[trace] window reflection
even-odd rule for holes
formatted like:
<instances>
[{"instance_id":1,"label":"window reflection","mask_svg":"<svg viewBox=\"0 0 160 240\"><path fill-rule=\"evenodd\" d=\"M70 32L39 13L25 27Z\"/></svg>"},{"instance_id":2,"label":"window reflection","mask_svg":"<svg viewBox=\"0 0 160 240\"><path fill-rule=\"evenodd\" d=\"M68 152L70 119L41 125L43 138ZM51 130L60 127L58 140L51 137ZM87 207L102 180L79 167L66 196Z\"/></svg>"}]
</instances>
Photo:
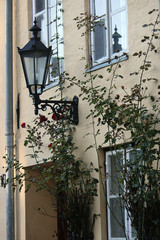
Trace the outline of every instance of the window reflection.
<instances>
[{"instance_id":1,"label":"window reflection","mask_svg":"<svg viewBox=\"0 0 160 240\"><path fill-rule=\"evenodd\" d=\"M123 51L123 49L127 49L127 36L126 19L126 11L123 11L119 13L112 16L111 21L112 37L115 31L115 26L116 26L118 33L121 37L120 36L118 40L118 44L120 44ZM112 41L113 43L113 40Z\"/></svg>"},{"instance_id":2,"label":"window reflection","mask_svg":"<svg viewBox=\"0 0 160 240\"><path fill-rule=\"evenodd\" d=\"M119 34L117 30L118 30L116 24L115 27L114 31L115 29L115 31L113 35L112 34L113 42L113 53L119 52L123 49L122 48L121 44L119 44L119 40L122 36Z\"/></svg>"}]
</instances>

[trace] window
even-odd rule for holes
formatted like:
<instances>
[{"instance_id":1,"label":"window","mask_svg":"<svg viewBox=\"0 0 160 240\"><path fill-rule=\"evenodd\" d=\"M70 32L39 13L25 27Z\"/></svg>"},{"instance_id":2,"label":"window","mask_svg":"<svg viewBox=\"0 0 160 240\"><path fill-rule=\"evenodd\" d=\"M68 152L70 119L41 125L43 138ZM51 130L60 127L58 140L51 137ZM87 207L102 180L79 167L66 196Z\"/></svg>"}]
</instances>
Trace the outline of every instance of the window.
<instances>
[{"instance_id":1,"label":"window","mask_svg":"<svg viewBox=\"0 0 160 240\"><path fill-rule=\"evenodd\" d=\"M95 18L95 23L91 32L91 51L93 66L115 58L115 55L119 54L120 56L123 52L127 52L128 47L127 34L127 13L126 0L90 0L90 14Z\"/></svg>"},{"instance_id":2,"label":"window","mask_svg":"<svg viewBox=\"0 0 160 240\"><path fill-rule=\"evenodd\" d=\"M33 8L33 20L36 16L37 24L41 29L40 36L42 42L47 46L52 46L53 55L52 55L51 60L50 75L49 73L47 85L51 84L56 86L59 81L59 74L63 72L64 70L64 54L63 35L62 14L62 2L59 0L32 0Z\"/></svg>"},{"instance_id":3,"label":"window","mask_svg":"<svg viewBox=\"0 0 160 240\"><path fill-rule=\"evenodd\" d=\"M124 152L122 151L118 151L114 152L106 152L106 175L107 179L106 183L107 191L107 200L108 206L107 210L108 224L108 240L124 240L128 239L131 240L135 239L136 235L136 231L131 227L131 222L128 215L126 210L123 204L123 202L119 194L123 191L124 191L124 185L121 184L119 180L121 174L123 161L124 161ZM134 155L131 151L128 151L126 158L128 159L132 159L130 158L135 156Z\"/></svg>"}]
</instances>

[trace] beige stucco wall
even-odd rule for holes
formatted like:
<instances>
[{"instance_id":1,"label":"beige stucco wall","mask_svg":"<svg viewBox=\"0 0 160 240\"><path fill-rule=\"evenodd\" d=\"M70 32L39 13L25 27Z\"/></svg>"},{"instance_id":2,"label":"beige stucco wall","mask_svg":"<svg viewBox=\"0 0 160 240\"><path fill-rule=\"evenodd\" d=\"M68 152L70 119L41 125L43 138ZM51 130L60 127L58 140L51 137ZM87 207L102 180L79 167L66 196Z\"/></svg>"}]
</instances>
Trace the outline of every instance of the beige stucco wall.
<instances>
[{"instance_id":1,"label":"beige stucco wall","mask_svg":"<svg viewBox=\"0 0 160 240\"><path fill-rule=\"evenodd\" d=\"M15 114L16 104L16 98L18 91L20 94L20 123L25 122L30 124L34 118L34 107L28 93L25 83L19 56L17 52L17 45L21 48L29 41L30 36L28 29L32 26L31 11L31 0L14 0L14 7L14 66L14 120L15 126L14 130L16 147L16 156L18 160L26 166L34 165L34 161L26 157L27 151L23 144L26 134L25 129L16 129L16 118ZM141 28L142 25L153 21L153 15L146 14L151 10L158 7L158 0L148 0L146 5L146 0L127 0L128 8L128 30L129 52L129 59L123 62L120 71L125 78L116 80L116 84L120 86L123 85L130 87L137 81L136 77L130 78L129 76L130 72L136 71L139 65L141 60L132 56L134 52L146 49L146 46L140 42L141 37L147 34L148 28ZM83 74L84 70L85 60L80 61L81 57L87 56L86 51L86 38L80 36L82 31L77 31L76 24L73 19L81 13L86 11L88 5L87 0L63 0L63 4L64 12L63 16L64 22L64 41L65 63L65 70L69 73L71 77L75 76L80 80L84 78ZM85 118L89 112L89 108L86 103L80 99L79 106L79 124L75 127L74 136L74 140L78 148L76 155L87 162L92 161L96 167L98 165L96 151L92 150L85 152L87 146L94 143L92 134L84 138L84 134L92 132L91 120ZM20 194L18 190L15 195L16 225L16 240L32 240L29 237L33 229L28 231L26 236L26 230L27 222L32 216L32 210L30 207L34 205L30 203L32 196L35 202L37 194L33 190L27 195L25 195L25 185ZM2 158L5 151L5 144L4 140L5 132L5 98L4 94L5 90L5 86L4 82L5 76L5 62L1 60L0 69L0 113L1 111L0 126L0 175L4 173L4 169L2 168L5 164ZM94 205L94 213L101 213L101 217L97 218L95 226L95 240L106 240L106 222L105 213L106 209L103 189L100 186L98 190L101 198L97 198ZM5 189L0 188L0 239L5 240ZM5 1L0 1L0 20L1 24L0 31L0 59L5 59L4 26L4 7ZM151 55L150 58L154 63L153 69L148 73L157 78L160 74L159 62L160 56L160 44L158 45L158 55ZM78 96L80 90L76 87L64 90L64 96L68 96L70 100L76 95ZM107 85L105 80L112 77L107 72L105 68L93 72L104 75L103 81L99 79L100 85ZM48 98L55 95L55 87L43 93L42 99ZM100 158L101 164L103 167L104 159L104 154L103 149L100 149ZM150 87L153 92L158 83L153 82ZM101 134L98 138L98 145L103 142L103 138ZM29 209L29 216L26 215L27 209ZM118 89L118 93L122 94L121 90ZM63 85L66 86L67 82ZM45 198L45 194L42 196ZM41 203L43 204L43 199Z\"/></svg>"},{"instance_id":2,"label":"beige stucco wall","mask_svg":"<svg viewBox=\"0 0 160 240\"><path fill-rule=\"evenodd\" d=\"M63 16L64 24L64 41L65 63L65 70L69 73L71 77L76 76L79 80L83 79L84 67L85 61L80 60L82 57L87 56L86 51L86 38L80 36L82 31L77 31L76 23L72 20L81 13L87 11L87 1L77 0L76 1L70 0L64 0L63 3L64 12ZM131 55L135 52L146 47L140 41L141 37L146 34L147 28L141 28L143 24L153 21L153 15L148 15L148 12L154 8L158 7L158 0L151 1L147 1L147 5L145 0L137 1L139 0L128 0L128 31L129 53L129 60L123 62L120 71L124 76L123 80L116 79L116 84L120 86L123 85L131 87L137 79L130 79L129 76L130 72L135 71L140 63L141 59L136 59ZM80 100L79 105L79 125L75 127L74 140L78 147L77 156L87 162L92 161L96 167L98 165L96 152L92 150L85 152L86 147L90 144L94 143L92 135L84 138L85 133L92 132L91 119L86 120L86 116L89 112L86 102ZM21 98L21 122L26 122L30 123L34 117L34 108L31 99L28 98L28 91L25 85L21 68L17 68L18 74L18 80L19 84L18 87L20 91ZM26 2L22 4L21 1L18 1L18 12L17 19L20 23L17 27L17 32L19 37L17 43L19 47L23 47L25 43L29 40L28 30L31 25L31 19L26 17L30 7ZM106 223L105 212L106 210L104 193L102 187L97 190L101 196L101 202L98 197L95 202L93 212L97 213L101 213L101 217L97 218L95 226L95 240L106 240ZM25 137L25 131L21 128L18 132L19 143L18 141L19 158L26 166L34 164L32 160L24 157L28 150L23 145L23 141ZM79 88L74 87L64 91L64 96L68 96L71 100L74 95L79 95ZM104 80L99 80L101 85L106 85L105 79L111 78L111 74L109 75L106 71L106 67L97 71L98 74L104 75ZM158 61L159 55L158 53L154 58L154 67L152 74L156 76L159 71ZM44 93L42 97L44 99L49 97L55 95L55 88L52 88ZM104 159L103 149L102 149L100 155L101 164L103 167ZM102 134L98 138L98 145L102 143L103 139ZM18 58L18 66L21 64ZM152 83L153 90L155 86ZM118 90L121 95L121 91L118 88ZM65 86L68 85L66 81ZM20 200L24 202L24 199Z\"/></svg>"},{"instance_id":3,"label":"beige stucco wall","mask_svg":"<svg viewBox=\"0 0 160 240\"><path fill-rule=\"evenodd\" d=\"M34 239L42 240L46 239L48 240L57 239L56 234L57 236L57 209L56 207L57 203L55 199L46 191L45 190L37 191L37 187L33 184L32 184L30 189L26 192L25 196L26 212L25 210L26 218L26 239L31 240L36 240ZM28 168L26 173L27 175L31 174L32 175L37 176L41 173L37 170L32 170Z\"/></svg>"},{"instance_id":4,"label":"beige stucco wall","mask_svg":"<svg viewBox=\"0 0 160 240\"><path fill-rule=\"evenodd\" d=\"M125 77L122 79L118 78L114 81L118 87L115 93L122 95L121 85L123 85L129 89L137 82L139 82L139 78L135 76L131 78L130 73L138 70L140 65L143 64L143 59L133 57L134 53L141 50L146 51L148 45L141 43L141 38L145 35L151 35L151 28L142 28L142 25L155 21L156 14L148 14L149 11L158 7L158 1L132 0L127 0L128 14L128 33L129 55L129 59L121 63L121 69L118 71ZM85 37L80 37L81 31L77 31L75 22L73 20L76 16L85 11L85 4L87 1L67 1L64 0L63 5L65 10L64 15L64 31L65 69L70 75L71 77L76 76L78 79L83 80L84 67L85 61L80 61L81 57L86 57L86 52ZM94 143L93 136L89 135L84 138L87 133L92 133L91 119L86 119L86 117L89 113L89 109L86 102L80 100L79 107L79 124L76 128L74 135L74 139L78 147L77 156L88 162L92 161L96 167L97 165L97 157L96 152L92 149L86 152L85 151L86 147ZM106 208L103 189L99 187L99 195L102 197L100 202L98 198L95 203L95 208L93 211L101 214L101 217L96 220L95 231L95 240L101 239L106 240L106 218L105 216ZM146 72L144 76L153 76L158 79L160 74L159 61L160 45L159 41L156 41L158 52L158 54L150 54L148 59L154 62L152 70ZM105 80L112 78L112 73L110 74L104 68L93 72L93 74L101 74L105 77L98 80L95 84L107 86L110 83ZM64 93L69 96L79 93L79 88L73 87ZM154 92L158 85L158 82L151 82L148 89ZM102 145L104 138L103 134L98 136L97 146ZM102 150L101 155L100 153L101 167L103 165L105 158ZM103 127L102 133L107 130ZM97 125L96 121L94 125ZM103 147L108 147L104 145Z\"/></svg>"}]
</instances>

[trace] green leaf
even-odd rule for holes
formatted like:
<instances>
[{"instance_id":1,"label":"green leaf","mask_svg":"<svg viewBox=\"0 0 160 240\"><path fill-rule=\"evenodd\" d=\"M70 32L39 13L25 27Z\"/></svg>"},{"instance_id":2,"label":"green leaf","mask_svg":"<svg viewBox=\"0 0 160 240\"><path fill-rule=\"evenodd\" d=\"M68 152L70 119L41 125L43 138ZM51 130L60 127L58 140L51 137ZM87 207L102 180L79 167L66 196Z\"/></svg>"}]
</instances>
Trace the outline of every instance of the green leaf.
<instances>
[{"instance_id":1,"label":"green leaf","mask_svg":"<svg viewBox=\"0 0 160 240\"><path fill-rule=\"evenodd\" d=\"M103 77L102 75L98 75L98 76L101 80Z\"/></svg>"},{"instance_id":2,"label":"green leaf","mask_svg":"<svg viewBox=\"0 0 160 240\"><path fill-rule=\"evenodd\" d=\"M145 24L141 27L148 27L150 25L147 24Z\"/></svg>"},{"instance_id":3,"label":"green leaf","mask_svg":"<svg viewBox=\"0 0 160 240\"><path fill-rule=\"evenodd\" d=\"M151 95L150 98L153 103L155 101L155 97Z\"/></svg>"},{"instance_id":4,"label":"green leaf","mask_svg":"<svg viewBox=\"0 0 160 240\"><path fill-rule=\"evenodd\" d=\"M136 51L133 55L134 56L138 56L139 55Z\"/></svg>"},{"instance_id":5,"label":"green leaf","mask_svg":"<svg viewBox=\"0 0 160 240\"><path fill-rule=\"evenodd\" d=\"M24 142L24 146L27 146L28 145L28 141L26 139Z\"/></svg>"},{"instance_id":6,"label":"green leaf","mask_svg":"<svg viewBox=\"0 0 160 240\"><path fill-rule=\"evenodd\" d=\"M85 151L85 152L94 147L94 145L91 145L87 147Z\"/></svg>"}]
</instances>

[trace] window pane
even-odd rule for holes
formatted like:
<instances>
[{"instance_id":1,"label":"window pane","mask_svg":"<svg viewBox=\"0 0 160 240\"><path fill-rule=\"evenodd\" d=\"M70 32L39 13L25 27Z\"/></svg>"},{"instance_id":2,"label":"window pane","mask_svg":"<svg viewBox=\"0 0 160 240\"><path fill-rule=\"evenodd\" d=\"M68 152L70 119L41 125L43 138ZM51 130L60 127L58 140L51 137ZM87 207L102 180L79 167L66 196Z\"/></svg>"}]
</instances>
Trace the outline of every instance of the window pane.
<instances>
[{"instance_id":1,"label":"window pane","mask_svg":"<svg viewBox=\"0 0 160 240\"><path fill-rule=\"evenodd\" d=\"M47 40L47 28L46 24L47 26L46 19L46 15L45 13L40 15L37 17L37 24L41 29L40 33L39 31L39 36L41 40L46 46L48 45Z\"/></svg>"},{"instance_id":2,"label":"window pane","mask_svg":"<svg viewBox=\"0 0 160 240\"><path fill-rule=\"evenodd\" d=\"M113 198L111 199L110 200L110 221L111 233L111 237L116 238L124 238L125 236L124 218L124 206L123 208L122 203L119 198Z\"/></svg>"},{"instance_id":3,"label":"window pane","mask_svg":"<svg viewBox=\"0 0 160 240\"><path fill-rule=\"evenodd\" d=\"M35 9L36 14L37 13L45 9L45 0L36 0Z\"/></svg>"},{"instance_id":4,"label":"window pane","mask_svg":"<svg viewBox=\"0 0 160 240\"><path fill-rule=\"evenodd\" d=\"M56 41L56 7L50 6L48 9L48 14L49 20L48 25L49 23L48 27L49 31L49 45L51 45L52 44L53 46ZM54 46L53 49L54 51Z\"/></svg>"},{"instance_id":5,"label":"window pane","mask_svg":"<svg viewBox=\"0 0 160 240\"><path fill-rule=\"evenodd\" d=\"M48 3L48 13L49 23L48 27L49 33L49 45L53 46L52 47L53 55L51 59L51 66L50 70L52 78L52 79L58 77L60 73L62 73L64 70L64 52L63 33L63 28L62 9L62 5L61 1L51 0L49 0ZM57 1L57 5L56 3Z\"/></svg>"},{"instance_id":6,"label":"window pane","mask_svg":"<svg viewBox=\"0 0 160 240\"><path fill-rule=\"evenodd\" d=\"M97 16L101 16L106 14L106 0L95 0L94 11L94 15Z\"/></svg>"},{"instance_id":7,"label":"window pane","mask_svg":"<svg viewBox=\"0 0 160 240\"><path fill-rule=\"evenodd\" d=\"M132 234L132 238L136 238L137 236L137 232L132 226L131 228Z\"/></svg>"},{"instance_id":8,"label":"window pane","mask_svg":"<svg viewBox=\"0 0 160 240\"><path fill-rule=\"evenodd\" d=\"M134 164L138 164L142 163L142 162L141 158L142 159L141 155L141 151L139 150L133 150L131 151L130 151L129 156L130 162L131 160Z\"/></svg>"},{"instance_id":9,"label":"window pane","mask_svg":"<svg viewBox=\"0 0 160 240\"><path fill-rule=\"evenodd\" d=\"M127 49L127 33L126 16L126 11L123 11L119 13L112 16L111 21L112 36L112 40L113 46L112 53L115 53L117 49L119 51ZM113 34L117 34L115 35L119 37L113 38ZM121 35L116 35L119 34Z\"/></svg>"},{"instance_id":10,"label":"window pane","mask_svg":"<svg viewBox=\"0 0 160 240\"><path fill-rule=\"evenodd\" d=\"M52 70L51 74L53 78L57 77L59 74L59 65L58 58L53 56L51 59L52 61L51 62L52 66Z\"/></svg>"},{"instance_id":11,"label":"window pane","mask_svg":"<svg viewBox=\"0 0 160 240\"><path fill-rule=\"evenodd\" d=\"M58 42L62 44L63 42L63 28L62 9L62 5L60 1L59 2L57 6L56 7L55 1L51 0L53 1L49 0L50 4L48 8L49 26L49 41L50 39L49 45L53 44L52 45L53 47L53 51L56 47L57 43L57 39L58 37ZM63 55L63 50L62 47L59 47L59 52L62 52L61 55ZM56 12L57 10L57 14ZM57 20L56 18L57 16Z\"/></svg>"},{"instance_id":12,"label":"window pane","mask_svg":"<svg viewBox=\"0 0 160 240\"><path fill-rule=\"evenodd\" d=\"M48 5L49 9L50 7L54 7L56 4L56 0L48 0Z\"/></svg>"},{"instance_id":13,"label":"window pane","mask_svg":"<svg viewBox=\"0 0 160 240\"><path fill-rule=\"evenodd\" d=\"M105 21L103 18L100 24L98 23L96 27L95 26L94 39L94 59L95 61L102 58L106 56L107 47L106 44L106 31L104 26L105 22Z\"/></svg>"},{"instance_id":14,"label":"window pane","mask_svg":"<svg viewBox=\"0 0 160 240\"><path fill-rule=\"evenodd\" d=\"M97 18L94 25L93 23L93 31L91 31L91 46L93 62L95 62L100 59L107 57L108 53L107 46L107 35L106 26L107 28L106 21L106 10L107 12L106 0L91 0L91 14L95 16L99 16L98 20Z\"/></svg>"},{"instance_id":15,"label":"window pane","mask_svg":"<svg viewBox=\"0 0 160 240\"><path fill-rule=\"evenodd\" d=\"M111 0L111 11L114 11L120 8L125 6L126 2L126 0Z\"/></svg>"},{"instance_id":16,"label":"window pane","mask_svg":"<svg viewBox=\"0 0 160 240\"><path fill-rule=\"evenodd\" d=\"M119 181L121 174L122 168L121 166L122 162L123 162L121 153L117 153L117 155L110 156L110 161L109 166L110 164L109 171L109 185L110 195L118 195L121 191L122 186L121 185Z\"/></svg>"}]
</instances>

